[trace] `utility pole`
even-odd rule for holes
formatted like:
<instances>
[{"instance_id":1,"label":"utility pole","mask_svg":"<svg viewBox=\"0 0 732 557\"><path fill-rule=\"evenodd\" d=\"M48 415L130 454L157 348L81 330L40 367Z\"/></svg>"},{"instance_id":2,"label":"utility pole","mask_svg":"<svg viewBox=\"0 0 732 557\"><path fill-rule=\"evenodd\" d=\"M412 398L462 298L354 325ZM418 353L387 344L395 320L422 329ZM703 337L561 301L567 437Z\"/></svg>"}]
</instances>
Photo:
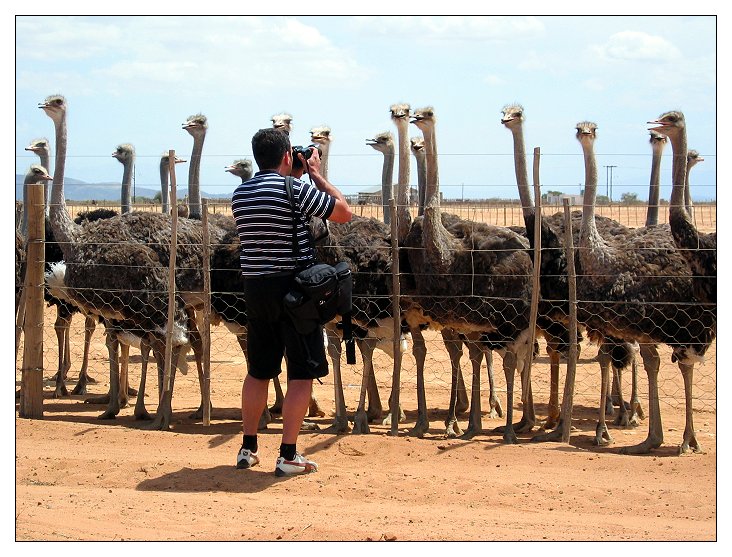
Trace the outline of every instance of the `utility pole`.
<instances>
[{"instance_id":1,"label":"utility pole","mask_svg":"<svg viewBox=\"0 0 732 557\"><path fill-rule=\"evenodd\" d=\"M613 171L612 169L617 167L617 165L605 165L606 171L606 194L610 202L612 202L612 193L613 175ZM607 178L609 174L609 179Z\"/></svg>"}]
</instances>

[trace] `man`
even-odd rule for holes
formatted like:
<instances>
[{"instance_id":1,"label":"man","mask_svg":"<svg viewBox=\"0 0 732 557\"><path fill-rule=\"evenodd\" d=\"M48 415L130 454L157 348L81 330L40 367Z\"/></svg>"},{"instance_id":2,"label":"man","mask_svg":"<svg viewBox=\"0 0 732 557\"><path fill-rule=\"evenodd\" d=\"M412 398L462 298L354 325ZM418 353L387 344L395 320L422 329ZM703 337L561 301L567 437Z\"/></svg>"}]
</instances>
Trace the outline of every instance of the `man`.
<instances>
[{"instance_id":1,"label":"man","mask_svg":"<svg viewBox=\"0 0 732 557\"><path fill-rule=\"evenodd\" d=\"M285 177L292 173L293 155L288 136L277 129L267 128L258 131L252 139L253 156L260 170L249 180L237 187L232 197L232 208L241 244L241 263L248 320L248 338L247 343L249 367L242 389L243 444L237 456L237 468L243 469L258 465L257 426L267 401L269 381L280 373L282 358L286 353L288 385L282 408L283 427L282 442L275 469L276 476L286 476L317 471L317 464L298 453L296 448L297 438L309 404L313 379L326 376L328 371L321 326L310 335L299 335L284 310L283 299L291 287L297 269L315 261L315 254L310 243L305 221L314 216L337 222L348 222L353 214L342 193L320 174L320 158L316 149L307 161L299 154L314 185L294 179L293 194L298 215L295 220L298 246L297 262L292 239L293 221L291 208L285 188Z\"/></svg>"}]
</instances>

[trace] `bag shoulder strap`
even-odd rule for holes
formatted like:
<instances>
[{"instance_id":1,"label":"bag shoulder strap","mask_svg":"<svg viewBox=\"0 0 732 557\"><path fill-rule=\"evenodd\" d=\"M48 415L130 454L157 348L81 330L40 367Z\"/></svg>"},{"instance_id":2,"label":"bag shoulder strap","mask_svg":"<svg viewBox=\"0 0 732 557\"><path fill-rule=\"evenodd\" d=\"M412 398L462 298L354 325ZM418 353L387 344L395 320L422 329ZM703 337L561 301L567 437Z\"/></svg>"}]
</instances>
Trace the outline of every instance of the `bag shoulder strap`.
<instances>
[{"instance_id":1,"label":"bag shoulder strap","mask_svg":"<svg viewBox=\"0 0 732 557\"><path fill-rule=\"evenodd\" d=\"M297 240L297 215L294 198L293 187L294 178L291 176L285 176L285 190L290 204L292 215L292 237L293 249L296 261L296 265L299 257L299 246Z\"/></svg>"}]
</instances>

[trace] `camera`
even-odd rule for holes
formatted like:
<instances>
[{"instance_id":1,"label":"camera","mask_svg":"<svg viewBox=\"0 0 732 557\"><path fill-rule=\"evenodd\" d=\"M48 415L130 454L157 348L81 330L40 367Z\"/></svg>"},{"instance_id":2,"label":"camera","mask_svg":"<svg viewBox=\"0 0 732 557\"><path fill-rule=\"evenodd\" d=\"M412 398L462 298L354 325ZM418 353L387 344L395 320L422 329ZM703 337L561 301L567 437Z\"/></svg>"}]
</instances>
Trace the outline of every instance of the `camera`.
<instances>
[{"instance_id":1,"label":"camera","mask_svg":"<svg viewBox=\"0 0 732 557\"><path fill-rule=\"evenodd\" d=\"M306 147L298 146L293 146L292 148L293 168L298 169L302 167L302 163L298 157L298 153L302 153L303 156L306 161L311 157L313 153L313 149L317 149L320 156L322 156L322 152L321 148L313 144Z\"/></svg>"}]
</instances>

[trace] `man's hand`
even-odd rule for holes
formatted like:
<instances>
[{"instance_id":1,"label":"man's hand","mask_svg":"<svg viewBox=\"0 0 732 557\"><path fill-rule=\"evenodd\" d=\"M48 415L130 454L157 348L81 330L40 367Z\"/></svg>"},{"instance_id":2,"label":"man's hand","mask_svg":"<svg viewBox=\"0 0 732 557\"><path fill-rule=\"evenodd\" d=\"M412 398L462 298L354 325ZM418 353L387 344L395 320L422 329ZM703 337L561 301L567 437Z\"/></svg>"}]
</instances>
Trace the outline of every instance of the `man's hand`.
<instances>
[{"instance_id":1,"label":"man's hand","mask_svg":"<svg viewBox=\"0 0 732 557\"><path fill-rule=\"evenodd\" d=\"M321 162L319 151L316 147L312 147L312 153L310 157L306 162L302 153L298 153L298 156L304 164L303 166L308 174L320 174Z\"/></svg>"}]
</instances>

